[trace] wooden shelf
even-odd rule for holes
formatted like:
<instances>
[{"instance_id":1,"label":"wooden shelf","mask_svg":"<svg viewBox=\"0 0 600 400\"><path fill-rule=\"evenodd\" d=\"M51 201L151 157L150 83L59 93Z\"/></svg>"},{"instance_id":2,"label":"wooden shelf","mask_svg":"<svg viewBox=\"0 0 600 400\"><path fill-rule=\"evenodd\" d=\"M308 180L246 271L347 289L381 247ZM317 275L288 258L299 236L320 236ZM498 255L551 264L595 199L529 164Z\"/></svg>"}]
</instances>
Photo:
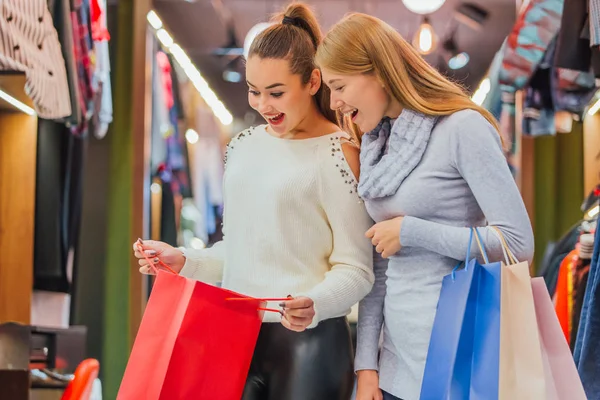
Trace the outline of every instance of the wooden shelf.
<instances>
[{"instance_id":1,"label":"wooden shelf","mask_svg":"<svg viewBox=\"0 0 600 400\"><path fill-rule=\"evenodd\" d=\"M24 89L26 81L26 77L24 73L16 72L0 72L0 90L26 105L32 108L34 107L31 98L26 94ZM18 109L0 97L0 110L10 112L20 112Z\"/></svg>"}]
</instances>

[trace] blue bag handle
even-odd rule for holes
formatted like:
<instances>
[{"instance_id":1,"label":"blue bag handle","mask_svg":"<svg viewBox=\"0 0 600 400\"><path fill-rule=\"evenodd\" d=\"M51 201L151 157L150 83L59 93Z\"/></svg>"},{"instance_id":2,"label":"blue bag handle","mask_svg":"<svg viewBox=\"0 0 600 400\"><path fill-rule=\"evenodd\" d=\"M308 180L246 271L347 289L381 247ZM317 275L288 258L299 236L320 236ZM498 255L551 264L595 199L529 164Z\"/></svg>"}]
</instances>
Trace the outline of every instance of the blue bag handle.
<instances>
[{"instance_id":1,"label":"blue bag handle","mask_svg":"<svg viewBox=\"0 0 600 400\"><path fill-rule=\"evenodd\" d=\"M465 269L468 269L470 259L471 251L471 246L473 239L473 233L475 232L476 236L475 236L478 246L486 264L490 263L489 262L488 256L483 245L483 241L480 233L477 228L473 227L470 230L470 235L466 254L464 263L465 265ZM456 265L452 271L452 280L456 279L455 278L455 273L464 261L461 261Z\"/></svg>"}]
</instances>

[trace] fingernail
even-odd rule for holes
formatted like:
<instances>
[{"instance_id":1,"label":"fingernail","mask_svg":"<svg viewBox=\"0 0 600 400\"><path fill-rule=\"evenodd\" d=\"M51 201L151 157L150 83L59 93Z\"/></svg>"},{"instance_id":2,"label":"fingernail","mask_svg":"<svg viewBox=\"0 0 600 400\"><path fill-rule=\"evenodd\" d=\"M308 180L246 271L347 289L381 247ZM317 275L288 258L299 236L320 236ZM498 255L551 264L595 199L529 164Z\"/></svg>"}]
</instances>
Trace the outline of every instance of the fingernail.
<instances>
[{"instance_id":1,"label":"fingernail","mask_svg":"<svg viewBox=\"0 0 600 400\"><path fill-rule=\"evenodd\" d=\"M159 261L159 258L154 258L153 262L154 261L156 263L160 262Z\"/></svg>"},{"instance_id":2,"label":"fingernail","mask_svg":"<svg viewBox=\"0 0 600 400\"><path fill-rule=\"evenodd\" d=\"M292 298L292 296L293 295L289 294L288 293L287 298Z\"/></svg>"},{"instance_id":3,"label":"fingernail","mask_svg":"<svg viewBox=\"0 0 600 400\"><path fill-rule=\"evenodd\" d=\"M281 302L283 303L279 303L279 306L284 309L285 309L285 303Z\"/></svg>"},{"instance_id":4,"label":"fingernail","mask_svg":"<svg viewBox=\"0 0 600 400\"><path fill-rule=\"evenodd\" d=\"M143 244L143 242L141 238L138 238L137 241L142 244Z\"/></svg>"},{"instance_id":5,"label":"fingernail","mask_svg":"<svg viewBox=\"0 0 600 400\"><path fill-rule=\"evenodd\" d=\"M283 311L279 311L281 318L283 318L284 314L284 312Z\"/></svg>"},{"instance_id":6,"label":"fingernail","mask_svg":"<svg viewBox=\"0 0 600 400\"><path fill-rule=\"evenodd\" d=\"M152 250L149 250L147 253L152 256L156 255L156 251Z\"/></svg>"}]
</instances>

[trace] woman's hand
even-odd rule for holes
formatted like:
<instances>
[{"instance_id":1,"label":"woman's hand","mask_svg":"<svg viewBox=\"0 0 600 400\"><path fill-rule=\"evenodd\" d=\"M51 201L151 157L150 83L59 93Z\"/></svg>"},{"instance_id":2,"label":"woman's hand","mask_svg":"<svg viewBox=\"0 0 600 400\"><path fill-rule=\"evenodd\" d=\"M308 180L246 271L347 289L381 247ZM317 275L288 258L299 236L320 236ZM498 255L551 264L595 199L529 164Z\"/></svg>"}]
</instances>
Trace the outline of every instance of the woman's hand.
<instances>
[{"instance_id":1,"label":"woman's hand","mask_svg":"<svg viewBox=\"0 0 600 400\"><path fill-rule=\"evenodd\" d=\"M405 217L401 216L392 219L380 222L374 225L366 232L366 236L372 240L372 244L376 247L376 251L381 254L383 258L387 258L397 253L401 249L400 238L401 225L404 218Z\"/></svg>"},{"instance_id":2,"label":"woman's hand","mask_svg":"<svg viewBox=\"0 0 600 400\"><path fill-rule=\"evenodd\" d=\"M379 387L379 379L377 371L373 370L362 370L357 372L358 379L357 380L357 385L356 400L383 400L383 396L382 392Z\"/></svg>"},{"instance_id":3,"label":"woman's hand","mask_svg":"<svg viewBox=\"0 0 600 400\"><path fill-rule=\"evenodd\" d=\"M280 305L283 309L282 321L282 325L288 329L293 331L300 332L304 331L313 321L315 315L314 304L313 300L307 297L298 297L281 303Z\"/></svg>"},{"instance_id":4,"label":"woman's hand","mask_svg":"<svg viewBox=\"0 0 600 400\"><path fill-rule=\"evenodd\" d=\"M160 241L147 240L143 241L139 238L138 241L134 242L133 247L135 257L139 259L138 264L139 262L140 267L139 271L144 274L154 274L154 269L150 267L149 263L144 257L140 249L141 246L146 256L153 262L156 267L160 269L159 260L169 266L174 272L179 273L185 264L185 258L180 250Z\"/></svg>"}]
</instances>

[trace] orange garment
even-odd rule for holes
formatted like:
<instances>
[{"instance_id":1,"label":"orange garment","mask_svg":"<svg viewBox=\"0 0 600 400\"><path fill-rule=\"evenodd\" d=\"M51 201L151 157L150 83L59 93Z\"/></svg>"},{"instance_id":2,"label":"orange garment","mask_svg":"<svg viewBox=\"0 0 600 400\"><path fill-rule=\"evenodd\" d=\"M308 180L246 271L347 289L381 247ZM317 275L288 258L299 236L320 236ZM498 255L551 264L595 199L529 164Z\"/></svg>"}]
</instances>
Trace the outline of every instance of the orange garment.
<instances>
[{"instance_id":1,"label":"orange garment","mask_svg":"<svg viewBox=\"0 0 600 400\"><path fill-rule=\"evenodd\" d=\"M559 274L554 299L555 309L563 332L568 343L570 343L570 335L572 327L573 301L574 276L576 264L578 260L578 249L574 249L567 255L561 263L559 270Z\"/></svg>"}]
</instances>

